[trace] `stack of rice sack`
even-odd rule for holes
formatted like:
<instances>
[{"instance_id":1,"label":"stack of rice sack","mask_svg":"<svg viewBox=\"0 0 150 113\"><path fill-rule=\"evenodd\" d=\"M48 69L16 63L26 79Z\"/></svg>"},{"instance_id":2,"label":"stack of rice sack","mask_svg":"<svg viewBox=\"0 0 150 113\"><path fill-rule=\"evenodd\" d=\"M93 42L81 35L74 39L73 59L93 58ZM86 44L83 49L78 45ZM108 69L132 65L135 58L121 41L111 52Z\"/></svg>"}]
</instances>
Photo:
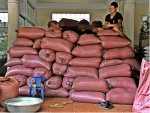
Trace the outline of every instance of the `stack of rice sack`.
<instances>
[{"instance_id":1,"label":"stack of rice sack","mask_svg":"<svg viewBox=\"0 0 150 113\"><path fill-rule=\"evenodd\" d=\"M72 81L70 81L70 85L71 84L73 84L72 87L72 89L69 94L69 98L74 101L85 102L96 103L105 101L105 93L109 90L109 86L107 81L104 79L99 79L98 69L101 62L102 51L101 40L97 38L94 34L83 34L85 35L80 35L80 37L78 41L78 45L77 46L73 48L72 53L75 57L69 62L70 68L69 66L64 76L65 76L64 78L69 80L75 79L73 82L74 83L71 83Z\"/></svg>"},{"instance_id":2,"label":"stack of rice sack","mask_svg":"<svg viewBox=\"0 0 150 113\"><path fill-rule=\"evenodd\" d=\"M13 46L9 49L9 53L10 59L5 65L5 66L10 67L7 72L5 76L15 76L18 80L20 83L19 94L22 95L28 95L29 93L29 86L31 77L36 76L43 76L47 78L46 85L45 96L58 96L67 97L68 95L68 91L63 88L61 88L62 81L62 77L57 75L56 73L60 74L61 75L57 69L53 69L57 71L58 72L52 72L52 67L54 68L58 68L61 66L55 62L56 51L53 51L58 49L59 52L59 48L55 48L56 46L65 51L70 52L73 46L73 44L64 39L60 38L62 35L61 31L57 29L53 29L51 28L45 31L44 29L38 28L29 28L23 27L25 28L19 28L16 39L13 43ZM54 49L48 46L47 47L47 42L49 42L50 40L50 45L54 45ZM57 40L60 45L61 46L57 46L59 44L55 45ZM53 37L58 37L58 38L54 40ZM68 45L64 45L68 43ZM69 49L66 47L70 47Z\"/></svg>"},{"instance_id":3,"label":"stack of rice sack","mask_svg":"<svg viewBox=\"0 0 150 113\"><path fill-rule=\"evenodd\" d=\"M134 59L134 51L129 46L131 42L127 39L119 37L117 32L114 32L110 30L105 30L98 33L98 35L102 41L103 51L103 57L102 55L103 60L100 65L99 72L99 78L102 79L102 78L107 80L110 85L111 89L106 93L106 101L109 101L116 104L133 104L135 93L137 88L134 79L132 78L133 74L133 70L140 71L140 66L138 62Z\"/></svg>"}]
</instances>

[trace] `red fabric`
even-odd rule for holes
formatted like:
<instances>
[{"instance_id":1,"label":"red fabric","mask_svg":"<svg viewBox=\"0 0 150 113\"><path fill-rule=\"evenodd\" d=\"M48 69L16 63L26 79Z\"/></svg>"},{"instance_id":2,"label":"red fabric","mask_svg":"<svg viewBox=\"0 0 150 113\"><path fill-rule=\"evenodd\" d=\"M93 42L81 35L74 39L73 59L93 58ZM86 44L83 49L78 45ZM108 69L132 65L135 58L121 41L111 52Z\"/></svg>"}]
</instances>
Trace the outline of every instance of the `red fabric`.
<instances>
[{"instance_id":1,"label":"red fabric","mask_svg":"<svg viewBox=\"0 0 150 113\"><path fill-rule=\"evenodd\" d=\"M149 113L150 111L150 73L149 75L150 67L150 62L149 62L144 59L142 61L140 73L140 79L138 88L136 94L133 105L132 110L133 112L142 113Z\"/></svg>"},{"instance_id":2,"label":"red fabric","mask_svg":"<svg viewBox=\"0 0 150 113\"><path fill-rule=\"evenodd\" d=\"M100 65L100 69L101 68L109 66L118 65L123 63L123 60L117 59L112 59L108 60L103 60Z\"/></svg>"},{"instance_id":3,"label":"red fabric","mask_svg":"<svg viewBox=\"0 0 150 113\"><path fill-rule=\"evenodd\" d=\"M64 76L69 77L91 77L98 78L98 70L96 68L90 67L68 67L68 68L65 74L64 75Z\"/></svg>"},{"instance_id":4,"label":"red fabric","mask_svg":"<svg viewBox=\"0 0 150 113\"><path fill-rule=\"evenodd\" d=\"M51 49L56 51L69 52L70 53L73 47L73 43L65 39L57 38L43 38L41 42L41 48L42 48L46 49L44 48Z\"/></svg>"},{"instance_id":5,"label":"red fabric","mask_svg":"<svg viewBox=\"0 0 150 113\"><path fill-rule=\"evenodd\" d=\"M101 57L102 55L102 46L97 44L93 45L89 45L79 46L74 47L73 51L72 49L72 53L74 56L81 57Z\"/></svg>"},{"instance_id":6,"label":"red fabric","mask_svg":"<svg viewBox=\"0 0 150 113\"><path fill-rule=\"evenodd\" d=\"M17 38L13 43L13 45L18 46L32 46L33 45L33 41L29 39L25 38Z\"/></svg>"},{"instance_id":7,"label":"red fabric","mask_svg":"<svg viewBox=\"0 0 150 113\"><path fill-rule=\"evenodd\" d=\"M51 63L49 63L43 60L37 55L24 55L21 60L22 60L24 66L27 67L32 68L41 67L45 68L49 70L51 69Z\"/></svg>"},{"instance_id":8,"label":"red fabric","mask_svg":"<svg viewBox=\"0 0 150 113\"><path fill-rule=\"evenodd\" d=\"M73 90L71 90L69 94L69 98L74 101L81 102L86 102L93 103L104 102L105 100L105 94L101 92L93 92L87 91L77 92Z\"/></svg>"},{"instance_id":9,"label":"red fabric","mask_svg":"<svg viewBox=\"0 0 150 113\"><path fill-rule=\"evenodd\" d=\"M69 62L69 65L74 66L76 66L81 67L79 66L84 67L93 67L98 68L99 67L101 62L101 58L76 58L78 57L74 58ZM91 63L91 61L92 61L92 62Z\"/></svg>"},{"instance_id":10,"label":"red fabric","mask_svg":"<svg viewBox=\"0 0 150 113\"><path fill-rule=\"evenodd\" d=\"M122 38L118 36L101 36L100 38L102 41L102 46L106 49L114 48L125 47L130 45L131 41L128 40L124 38Z\"/></svg>"},{"instance_id":11,"label":"red fabric","mask_svg":"<svg viewBox=\"0 0 150 113\"><path fill-rule=\"evenodd\" d=\"M63 52L56 52L56 62L62 64L68 64L73 57L73 55L69 53Z\"/></svg>"},{"instance_id":12,"label":"red fabric","mask_svg":"<svg viewBox=\"0 0 150 113\"><path fill-rule=\"evenodd\" d=\"M85 35L81 35L78 41L79 44L82 45L96 44L101 43L101 40L97 38L94 34L83 34Z\"/></svg>"},{"instance_id":13,"label":"red fabric","mask_svg":"<svg viewBox=\"0 0 150 113\"><path fill-rule=\"evenodd\" d=\"M54 37L61 38L62 37L62 33L60 29L59 28L55 28L52 27L48 28L45 32L45 36L51 38L56 38Z\"/></svg>"},{"instance_id":14,"label":"red fabric","mask_svg":"<svg viewBox=\"0 0 150 113\"><path fill-rule=\"evenodd\" d=\"M119 32L117 32L111 29L107 29L105 30L100 31L96 34L99 36L114 35L116 36L119 35Z\"/></svg>"},{"instance_id":15,"label":"red fabric","mask_svg":"<svg viewBox=\"0 0 150 113\"><path fill-rule=\"evenodd\" d=\"M54 51L50 49L41 49L39 52L39 57L47 62L51 62L55 60L55 57L56 55Z\"/></svg>"},{"instance_id":16,"label":"red fabric","mask_svg":"<svg viewBox=\"0 0 150 113\"><path fill-rule=\"evenodd\" d=\"M75 79L76 78L63 77L62 87L66 89L67 90L71 90L72 88L73 83Z\"/></svg>"},{"instance_id":17,"label":"red fabric","mask_svg":"<svg viewBox=\"0 0 150 113\"><path fill-rule=\"evenodd\" d=\"M26 37L24 38L35 39L44 37L45 31L44 29L40 28L26 27L22 27L18 29L17 37L19 38Z\"/></svg>"},{"instance_id":18,"label":"red fabric","mask_svg":"<svg viewBox=\"0 0 150 113\"><path fill-rule=\"evenodd\" d=\"M19 65L23 65L22 60L21 62L21 58L10 58L5 64L4 66L11 67L12 66Z\"/></svg>"},{"instance_id":19,"label":"red fabric","mask_svg":"<svg viewBox=\"0 0 150 113\"><path fill-rule=\"evenodd\" d=\"M34 55L38 54L37 50L33 48L29 47L19 46L12 46L14 47L10 47L9 50L9 56L12 58L19 58L24 56L22 55L32 55L30 54Z\"/></svg>"},{"instance_id":20,"label":"red fabric","mask_svg":"<svg viewBox=\"0 0 150 113\"><path fill-rule=\"evenodd\" d=\"M63 38L72 42L72 43L76 43L78 40L79 36L76 32L69 30L67 30L63 32Z\"/></svg>"},{"instance_id":21,"label":"red fabric","mask_svg":"<svg viewBox=\"0 0 150 113\"><path fill-rule=\"evenodd\" d=\"M41 42L42 38L38 38L40 39L37 39L34 41L33 48L38 49L42 48L41 47Z\"/></svg>"}]
</instances>

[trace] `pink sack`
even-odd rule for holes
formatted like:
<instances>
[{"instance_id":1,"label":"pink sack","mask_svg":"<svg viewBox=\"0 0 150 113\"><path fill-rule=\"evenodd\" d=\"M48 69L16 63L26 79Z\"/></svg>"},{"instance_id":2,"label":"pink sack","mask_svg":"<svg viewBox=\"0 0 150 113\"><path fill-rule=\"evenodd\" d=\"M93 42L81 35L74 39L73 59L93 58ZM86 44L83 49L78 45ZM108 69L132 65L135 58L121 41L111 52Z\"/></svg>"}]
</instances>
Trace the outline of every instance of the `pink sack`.
<instances>
[{"instance_id":1,"label":"pink sack","mask_svg":"<svg viewBox=\"0 0 150 113\"><path fill-rule=\"evenodd\" d=\"M119 32L117 32L111 29L107 29L105 30L100 31L96 34L99 36L114 35L117 36L119 35Z\"/></svg>"},{"instance_id":2,"label":"pink sack","mask_svg":"<svg viewBox=\"0 0 150 113\"><path fill-rule=\"evenodd\" d=\"M8 81L0 82L0 97L1 103L0 103L2 106L2 107L6 108L6 106L3 102L8 99L18 97L19 93L19 84L16 78L14 77L10 77L10 79Z\"/></svg>"},{"instance_id":3,"label":"pink sack","mask_svg":"<svg viewBox=\"0 0 150 113\"><path fill-rule=\"evenodd\" d=\"M32 76L33 74L33 69L25 67L26 66L20 65L15 65L17 66L13 66L8 69L5 76L7 77L8 76L23 75L28 76Z\"/></svg>"},{"instance_id":4,"label":"pink sack","mask_svg":"<svg viewBox=\"0 0 150 113\"><path fill-rule=\"evenodd\" d=\"M41 44L41 48L45 48L50 49L57 51L68 52L70 53L73 47L73 43L72 43L69 41L64 39L58 38L43 38Z\"/></svg>"},{"instance_id":5,"label":"pink sack","mask_svg":"<svg viewBox=\"0 0 150 113\"><path fill-rule=\"evenodd\" d=\"M124 62L125 63L129 64L134 70L139 71L140 71L140 64L136 61L138 60L132 59L125 59Z\"/></svg>"},{"instance_id":6,"label":"pink sack","mask_svg":"<svg viewBox=\"0 0 150 113\"><path fill-rule=\"evenodd\" d=\"M107 79L105 78L118 77L130 77L132 72L131 71L131 67L127 64L122 64L120 65L110 66L99 69L99 78L104 78Z\"/></svg>"},{"instance_id":7,"label":"pink sack","mask_svg":"<svg viewBox=\"0 0 150 113\"><path fill-rule=\"evenodd\" d=\"M73 83L75 79L76 78L63 77L62 87L66 89L67 90L71 90L72 88Z\"/></svg>"},{"instance_id":8,"label":"pink sack","mask_svg":"<svg viewBox=\"0 0 150 113\"><path fill-rule=\"evenodd\" d=\"M100 79L89 77L78 77L74 80L72 88L77 91L95 91L104 92L105 93L109 91L109 87L108 82L104 79Z\"/></svg>"},{"instance_id":9,"label":"pink sack","mask_svg":"<svg viewBox=\"0 0 150 113\"><path fill-rule=\"evenodd\" d=\"M63 32L63 38L72 42L72 43L76 43L78 40L79 36L76 32L69 30L67 30Z\"/></svg>"},{"instance_id":10,"label":"pink sack","mask_svg":"<svg viewBox=\"0 0 150 113\"><path fill-rule=\"evenodd\" d=\"M68 64L71 60L73 57L73 55L69 53L63 52L56 52L56 62L62 64Z\"/></svg>"},{"instance_id":11,"label":"pink sack","mask_svg":"<svg viewBox=\"0 0 150 113\"><path fill-rule=\"evenodd\" d=\"M84 67L93 67L98 68L99 67L101 62L101 58L76 58L78 57L74 58L69 62L69 65L74 66L76 66L81 67L79 66Z\"/></svg>"},{"instance_id":12,"label":"pink sack","mask_svg":"<svg viewBox=\"0 0 150 113\"><path fill-rule=\"evenodd\" d=\"M51 69L51 63L49 63L43 60L37 55L24 55L21 59L23 63L24 66L27 67L32 68L41 67L45 68L49 70Z\"/></svg>"},{"instance_id":13,"label":"pink sack","mask_svg":"<svg viewBox=\"0 0 150 113\"><path fill-rule=\"evenodd\" d=\"M61 87L62 81L62 77L58 76L53 76L49 78L46 82L46 86L51 89L57 89Z\"/></svg>"},{"instance_id":14,"label":"pink sack","mask_svg":"<svg viewBox=\"0 0 150 113\"><path fill-rule=\"evenodd\" d=\"M90 67L68 67L68 68L65 74L63 75L66 77L76 77L74 78L79 77L91 77L98 78L98 70L96 68Z\"/></svg>"},{"instance_id":15,"label":"pink sack","mask_svg":"<svg viewBox=\"0 0 150 113\"><path fill-rule=\"evenodd\" d=\"M127 104L132 105L134 100L135 95L137 88L115 88L111 89L108 93L107 91L106 97L106 101L108 101L114 104Z\"/></svg>"},{"instance_id":16,"label":"pink sack","mask_svg":"<svg viewBox=\"0 0 150 113\"><path fill-rule=\"evenodd\" d=\"M34 41L33 48L38 49L42 48L41 47L41 42L42 38L38 38L40 39L37 39Z\"/></svg>"},{"instance_id":17,"label":"pink sack","mask_svg":"<svg viewBox=\"0 0 150 113\"><path fill-rule=\"evenodd\" d=\"M82 102L95 103L104 102L105 100L105 94L101 92L93 92L87 91L77 92L72 90L71 92L70 90L69 97L72 101Z\"/></svg>"},{"instance_id":18,"label":"pink sack","mask_svg":"<svg viewBox=\"0 0 150 113\"><path fill-rule=\"evenodd\" d=\"M150 95L150 61L149 61L144 58L142 60L140 72L140 76L138 90L137 88L136 94L134 99L133 108L132 106L132 111L138 113L148 113L150 110L150 97L149 99Z\"/></svg>"},{"instance_id":19,"label":"pink sack","mask_svg":"<svg viewBox=\"0 0 150 113\"><path fill-rule=\"evenodd\" d=\"M52 75L51 69L50 71L45 68L38 67L40 68L35 68L33 72L33 76L43 76L48 80Z\"/></svg>"},{"instance_id":20,"label":"pink sack","mask_svg":"<svg viewBox=\"0 0 150 113\"><path fill-rule=\"evenodd\" d=\"M31 54L34 55L38 54L37 50L30 47L16 46L17 47L14 46L12 47L10 47L9 50L9 56L12 58L16 58L14 57L19 58L26 54L29 55Z\"/></svg>"},{"instance_id":21,"label":"pink sack","mask_svg":"<svg viewBox=\"0 0 150 113\"><path fill-rule=\"evenodd\" d=\"M101 43L101 40L98 38L93 34L83 34L85 35L81 35L78 41L78 44L83 45L97 44Z\"/></svg>"},{"instance_id":22,"label":"pink sack","mask_svg":"<svg viewBox=\"0 0 150 113\"><path fill-rule=\"evenodd\" d=\"M60 29L59 28L55 28L52 27L48 28L45 32L45 36L51 38L56 38L54 37L61 38L62 37L62 33Z\"/></svg>"},{"instance_id":23,"label":"pink sack","mask_svg":"<svg viewBox=\"0 0 150 113\"><path fill-rule=\"evenodd\" d=\"M33 41L29 39L25 38L17 38L13 43L14 46L32 46L33 45Z\"/></svg>"},{"instance_id":24,"label":"pink sack","mask_svg":"<svg viewBox=\"0 0 150 113\"><path fill-rule=\"evenodd\" d=\"M130 41L125 38L124 38L117 36L101 36L100 39L102 40L102 44L103 48L107 49L114 48L125 47L130 45L131 43L131 41Z\"/></svg>"},{"instance_id":25,"label":"pink sack","mask_svg":"<svg viewBox=\"0 0 150 113\"><path fill-rule=\"evenodd\" d=\"M21 75L15 75L15 77L18 81L19 83L19 87L21 87L27 84L27 76Z\"/></svg>"},{"instance_id":26,"label":"pink sack","mask_svg":"<svg viewBox=\"0 0 150 113\"><path fill-rule=\"evenodd\" d=\"M46 88L45 91L45 96L48 97L68 97L69 94L68 94L67 90L61 87L61 88L55 90L53 89Z\"/></svg>"},{"instance_id":27,"label":"pink sack","mask_svg":"<svg viewBox=\"0 0 150 113\"><path fill-rule=\"evenodd\" d=\"M125 59L134 58L134 54L135 55L133 50L129 47L126 47L122 48L118 48L106 50L103 55L103 58L106 59Z\"/></svg>"},{"instance_id":28,"label":"pink sack","mask_svg":"<svg viewBox=\"0 0 150 113\"><path fill-rule=\"evenodd\" d=\"M51 62L55 60L55 57L56 55L54 51L49 49L41 49L39 52L39 57L45 61L47 62Z\"/></svg>"},{"instance_id":29,"label":"pink sack","mask_svg":"<svg viewBox=\"0 0 150 113\"><path fill-rule=\"evenodd\" d=\"M118 65L123 63L123 60L117 59L111 59L109 60L103 60L100 65L100 68L107 67L107 66L111 66Z\"/></svg>"},{"instance_id":30,"label":"pink sack","mask_svg":"<svg viewBox=\"0 0 150 113\"><path fill-rule=\"evenodd\" d=\"M123 77L113 77L115 78L110 78L106 79L113 89L114 88L137 88L135 82L133 78Z\"/></svg>"},{"instance_id":31,"label":"pink sack","mask_svg":"<svg viewBox=\"0 0 150 113\"><path fill-rule=\"evenodd\" d=\"M20 58L10 58L5 64L4 66L11 67L12 66L19 65L23 65L23 64Z\"/></svg>"},{"instance_id":32,"label":"pink sack","mask_svg":"<svg viewBox=\"0 0 150 113\"><path fill-rule=\"evenodd\" d=\"M101 53L102 47L101 45L87 45L85 46L77 46L73 49L71 53L75 56L80 57L101 57L102 55L102 51Z\"/></svg>"},{"instance_id":33,"label":"pink sack","mask_svg":"<svg viewBox=\"0 0 150 113\"><path fill-rule=\"evenodd\" d=\"M23 38L35 39L44 37L45 30L41 28L25 27L22 27L18 29L18 32L17 37L20 38L25 37Z\"/></svg>"},{"instance_id":34,"label":"pink sack","mask_svg":"<svg viewBox=\"0 0 150 113\"><path fill-rule=\"evenodd\" d=\"M29 88L26 84L25 86L19 88L19 96L28 96L29 94Z\"/></svg>"},{"instance_id":35,"label":"pink sack","mask_svg":"<svg viewBox=\"0 0 150 113\"><path fill-rule=\"evenodd\" d=\"M53 62L52 69L54 75L63 76L66 71L68 67L67 65L63 65L55 62L54 64Z\"/></svg>"}]
</instances>

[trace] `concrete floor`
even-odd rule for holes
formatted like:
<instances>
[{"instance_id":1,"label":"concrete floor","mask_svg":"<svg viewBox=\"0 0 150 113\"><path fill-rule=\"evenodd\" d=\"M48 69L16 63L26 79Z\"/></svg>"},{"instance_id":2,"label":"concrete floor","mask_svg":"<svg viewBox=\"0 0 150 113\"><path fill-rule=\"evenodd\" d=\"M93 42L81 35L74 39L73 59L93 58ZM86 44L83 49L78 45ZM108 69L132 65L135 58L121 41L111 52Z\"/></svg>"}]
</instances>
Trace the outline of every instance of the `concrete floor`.
<instances>
[{"instance_id":1,"label":"concrete floor","mask_svg":"<svg viewBox=\"0 0 150 113\"><path fill-rule=\"evenodd\" d=\"M108 112L106 113L112 112L119 113L132 112L132 105L124 105L114 104L114 108L113 108L109 110L105 110L104 107L100 106L99 106L96 104L87 103L73 102L74 103L64 105L64 107L62 108L52 108L48 106L51 105L55 105L53 104L64 102L70 100L67 98L62 98L56 97L58 98L45 98L44 102L43 102L39 111L37 112L46 112L51 113L55 112L56 113L63 112L68 113L66 112L71 113L77 113L81 112L79 113L83 112L81 113L90 112L97 113L106 112L104 113ZM0 108L0 112L7 112L7 110L3 108Z\"/></svg>"}]
</instances>

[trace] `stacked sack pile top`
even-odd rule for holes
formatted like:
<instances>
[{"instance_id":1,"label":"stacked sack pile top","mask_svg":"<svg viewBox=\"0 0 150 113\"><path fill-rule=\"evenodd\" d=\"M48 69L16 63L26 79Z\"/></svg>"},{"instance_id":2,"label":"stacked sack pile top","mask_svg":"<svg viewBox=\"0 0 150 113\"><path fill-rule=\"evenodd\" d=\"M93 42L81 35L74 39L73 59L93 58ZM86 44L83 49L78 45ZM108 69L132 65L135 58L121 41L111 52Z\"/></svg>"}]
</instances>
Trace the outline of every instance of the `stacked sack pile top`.
<instances>
[{"instance_id":1,"label":"stacked sack pile top","mask_svg":"<svg viewBox=\"0 0 150 113\"><path fill-rule=\"evenodd\" d=\"M47 81L46 82L45 96L49 96L68 97L74 101L96 103L100 102L109 101L113 103L122 104L133 104L135 93L137 88L134 79L132 78L133 74L133 70L140 71L140 66L134 58L134 51L130 47L131 42L124 38L120 37L118 33L112 30L104 30L100 32L96 35L92 34L86 34L80 35L73 31L69 30L62 32L59 29L49 28L45 31L44 29L40 28L32 28L24 27L18 29L17 37L9 51L10 60L4 66L10 67L7 72L5 76L15 76L18 80L20 84L19 95L28 95L29 91L29 86L31 77L39 75L46 77Z\"/></svg>"}]
</instances>

